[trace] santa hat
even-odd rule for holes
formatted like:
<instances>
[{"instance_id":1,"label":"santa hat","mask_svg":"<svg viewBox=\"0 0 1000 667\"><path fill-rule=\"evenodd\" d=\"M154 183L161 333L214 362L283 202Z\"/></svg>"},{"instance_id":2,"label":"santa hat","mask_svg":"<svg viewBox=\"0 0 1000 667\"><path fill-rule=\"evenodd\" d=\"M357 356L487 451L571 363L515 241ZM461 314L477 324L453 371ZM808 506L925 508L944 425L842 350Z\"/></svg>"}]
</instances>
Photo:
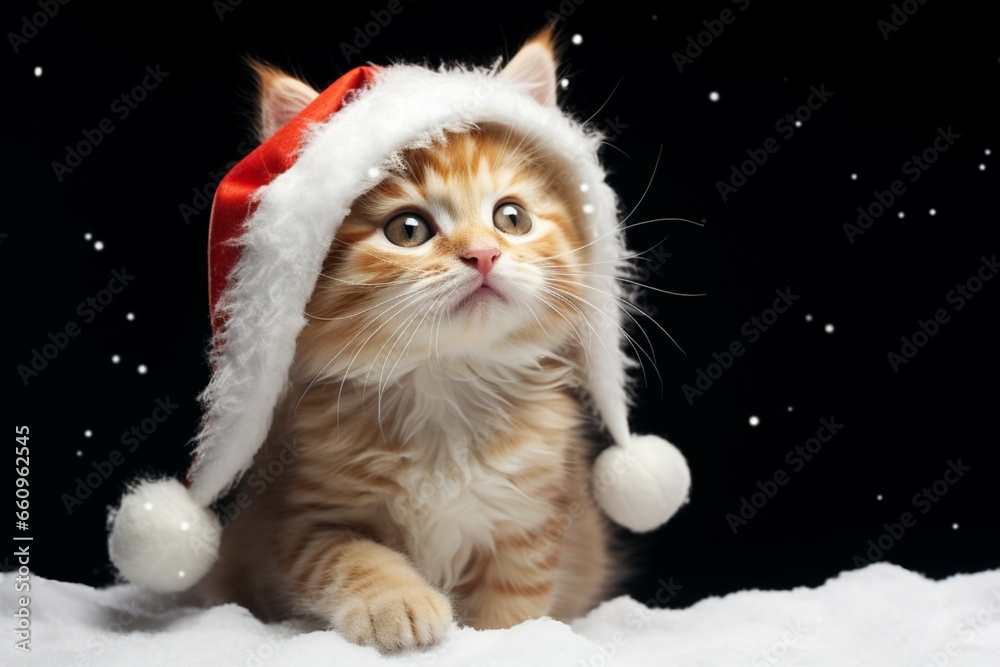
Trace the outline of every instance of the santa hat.
<instances>
[{"instance_id":1,"label":"santa hat","mask_svg":"<svg viewBox=\"0 0 1000 667\"><path fill-rule=\"evenodd\" d=\"M465 131L483 122L504 125L532 138L566 161L586 200L583 218L590 240L593 274L587 278L598 298L587 298L599 312L588 314L596 333L587 340L585 388L614 444L601 453L593 465L593 490L598 504L614 521L638 533L653 530L670 518L687 498L691 477L685 460L675 447L656 435L634 436L628 428L627 357L623 351L620 277L625 253L617 199L597 158L601 135L563 114L555 104L555 68L547 51L527 45L504 71L442 67L439 71L417 66L359 67L341 77L232 169L219 185L210 216L210 301L214 334L212 378L201 398L205 412L186 486L175 480L144 480L133 485L110 517L109 551L113 562L125 579L160 592L185 591L207 573L217 556L222 528L211 506L239 480L266 439L275 409L287 383L298 335L306 322L304 312L333 238L352 203L397 165L402 150L429 145L449 133Z\"/></svg>"}]
</instances>

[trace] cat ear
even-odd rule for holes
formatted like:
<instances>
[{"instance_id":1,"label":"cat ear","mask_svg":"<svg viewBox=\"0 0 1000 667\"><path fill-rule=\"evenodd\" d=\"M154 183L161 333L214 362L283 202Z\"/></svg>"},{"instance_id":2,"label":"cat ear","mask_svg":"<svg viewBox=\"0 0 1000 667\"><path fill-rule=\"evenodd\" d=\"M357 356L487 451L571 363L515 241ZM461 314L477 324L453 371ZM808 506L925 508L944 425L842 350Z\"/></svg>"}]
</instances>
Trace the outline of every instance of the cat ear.
<instances>
[{"instance_id":1,"label":"cat ear","mask_svg":"<svg viewBox=\"0 0 1000 667\"><path fill-rule=\"evenodd\" d=\"M556 79L557 57L554 49L552 28L548 27L526 43L500 73L501 77L511 82L523 85L531 96L544 106L556 107L557 83Z\"/></svg>"},{"instance_id":2,"label":"cat ear","mask_svg":"<svg viewBox=\"0 0 1000 667\"><path fill-rule=\"evenodd\" d=\"M316 98L320 93L307 84L270 65L255 61L249 62L257 77L259 88L259 110L257 120L257 134L260 141L265 141Z\"/></svg>"}]
</instances>

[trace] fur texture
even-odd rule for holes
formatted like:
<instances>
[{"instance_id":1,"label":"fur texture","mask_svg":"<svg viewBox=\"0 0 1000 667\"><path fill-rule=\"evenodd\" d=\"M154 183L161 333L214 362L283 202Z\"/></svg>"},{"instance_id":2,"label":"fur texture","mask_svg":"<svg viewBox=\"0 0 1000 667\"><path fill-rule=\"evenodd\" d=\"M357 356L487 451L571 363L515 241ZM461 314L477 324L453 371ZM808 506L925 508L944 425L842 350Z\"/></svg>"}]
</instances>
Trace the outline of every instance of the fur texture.
<instances>
[{"instance_id":1,"label":"fur texture","mask_svg":"<svg viewBox=\"0 0 1000 667\"><path fill-rule=\"evenodd\" d=\"M241 398L240 378L216 372L205 398L223 424L206 419L203 441L219 428L232 435L266 428L267 436L235 495L240 511L223 533L219 561L197 590L207 602L237 601L266 619L300 615L350 638L388 650L434 643L454 619L478 628L502 628L545 615L568 620L585 612L609 593L616 566L605 520L591 500L588 463L593 453L590 399L602 408L608 430L629 439L624 408L624 355L603 342L617 339L619 236L594 221L614 219L616 202L594 158L597 138L585 134L555 108L555 65L547 37L528 43L501 74L457 70L443 77L422 68L394 67L381 83L314 131L295 166L266 187L242 244L245 256L220 307L226 315L224 355L245 355L234 369L251 366L257 377L291 369L273 415L223 409ZM313 96L271 69L262 69L262 129L266 133ZM365 103L389 110L400 103L425 105L413 120L355 140L357 154L343 153L343 136L365 119ZM260 328L250 317L262 318L296 344L269 349L253 336L226 332ZM230 463L194 478L193 494L208 497L229 471ZM458 112L477 80L489 90L473 113ZM345 217L332 239L321 232L330 217ZM371 182L336 177L344 169L368 173ZM287 256L316 257L304 266L289 267ZM316 273L307 302L297 300ZM339 136L337 153L322 149ZM349 211L335 210L349 196Z\"/></svg>"}]
</instances>

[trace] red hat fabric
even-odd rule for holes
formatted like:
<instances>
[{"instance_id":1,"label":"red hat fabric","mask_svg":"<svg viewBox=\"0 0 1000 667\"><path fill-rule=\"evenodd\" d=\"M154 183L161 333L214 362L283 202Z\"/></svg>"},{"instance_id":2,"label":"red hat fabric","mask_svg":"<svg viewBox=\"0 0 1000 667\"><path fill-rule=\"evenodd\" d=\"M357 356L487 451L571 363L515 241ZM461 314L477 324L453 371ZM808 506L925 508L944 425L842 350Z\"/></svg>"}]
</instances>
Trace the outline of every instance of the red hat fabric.
<instances>
[{"instance_id":1,"label":"red hat fabric","mask_svg":"<svg viewBox=\"0 0 1000 667\"><path fill-rule=\"evenodd\" d=\"M255 194L279 175L287 171L296 160L306 131L314 124L325 120L341 109L347 97L371 84L378 69L370 66L362 66L349 71L328 87L300 113L245 157L221 180L216 191L210 217L208 259L209 265L209 303L214 332L219 330L217 305L227 286L229 276L239 257L239 246L235 243L242 233L244 224L253 214L256 208Z\"/></svg>"}]
</instances>

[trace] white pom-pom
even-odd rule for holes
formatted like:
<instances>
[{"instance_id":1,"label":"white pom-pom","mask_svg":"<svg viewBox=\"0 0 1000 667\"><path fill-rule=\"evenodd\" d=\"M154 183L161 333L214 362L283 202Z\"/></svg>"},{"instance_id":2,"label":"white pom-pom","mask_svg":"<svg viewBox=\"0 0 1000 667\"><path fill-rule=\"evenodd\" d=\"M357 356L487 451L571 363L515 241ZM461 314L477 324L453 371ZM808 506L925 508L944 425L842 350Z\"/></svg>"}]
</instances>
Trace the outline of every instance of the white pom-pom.
<instances>
[{"instance_id":1,"label":"white pom-pom","mask_svg":"<svg viewBox=\"0 0 1000 667\"><path fill-rule=\"evenodd\" d=\"M109 542L109 551L113 563L126 579L154 591L166 593L183 591L191 587L206 574L217 558L221 535L221 527L217 518L211 511L198 505L179 481L171 480L143 481L131 488L110 518L112 526Z\"/></svg>"},{"instance_id":2,"label":"white pom-pom","mask_svg":"<svg viewBox=\"0 0 1000 667\"><path fill-rule=\"evenodd\" d=\"M690 471L684 457L674 445L656 435L634 436L627 446L614 445L602 452L595 461L592 476L595 498L602 509L617 523L635 532L648 532L662 525L678 510L688 497L691 482Z\"/></svg>"}]
</instances>

